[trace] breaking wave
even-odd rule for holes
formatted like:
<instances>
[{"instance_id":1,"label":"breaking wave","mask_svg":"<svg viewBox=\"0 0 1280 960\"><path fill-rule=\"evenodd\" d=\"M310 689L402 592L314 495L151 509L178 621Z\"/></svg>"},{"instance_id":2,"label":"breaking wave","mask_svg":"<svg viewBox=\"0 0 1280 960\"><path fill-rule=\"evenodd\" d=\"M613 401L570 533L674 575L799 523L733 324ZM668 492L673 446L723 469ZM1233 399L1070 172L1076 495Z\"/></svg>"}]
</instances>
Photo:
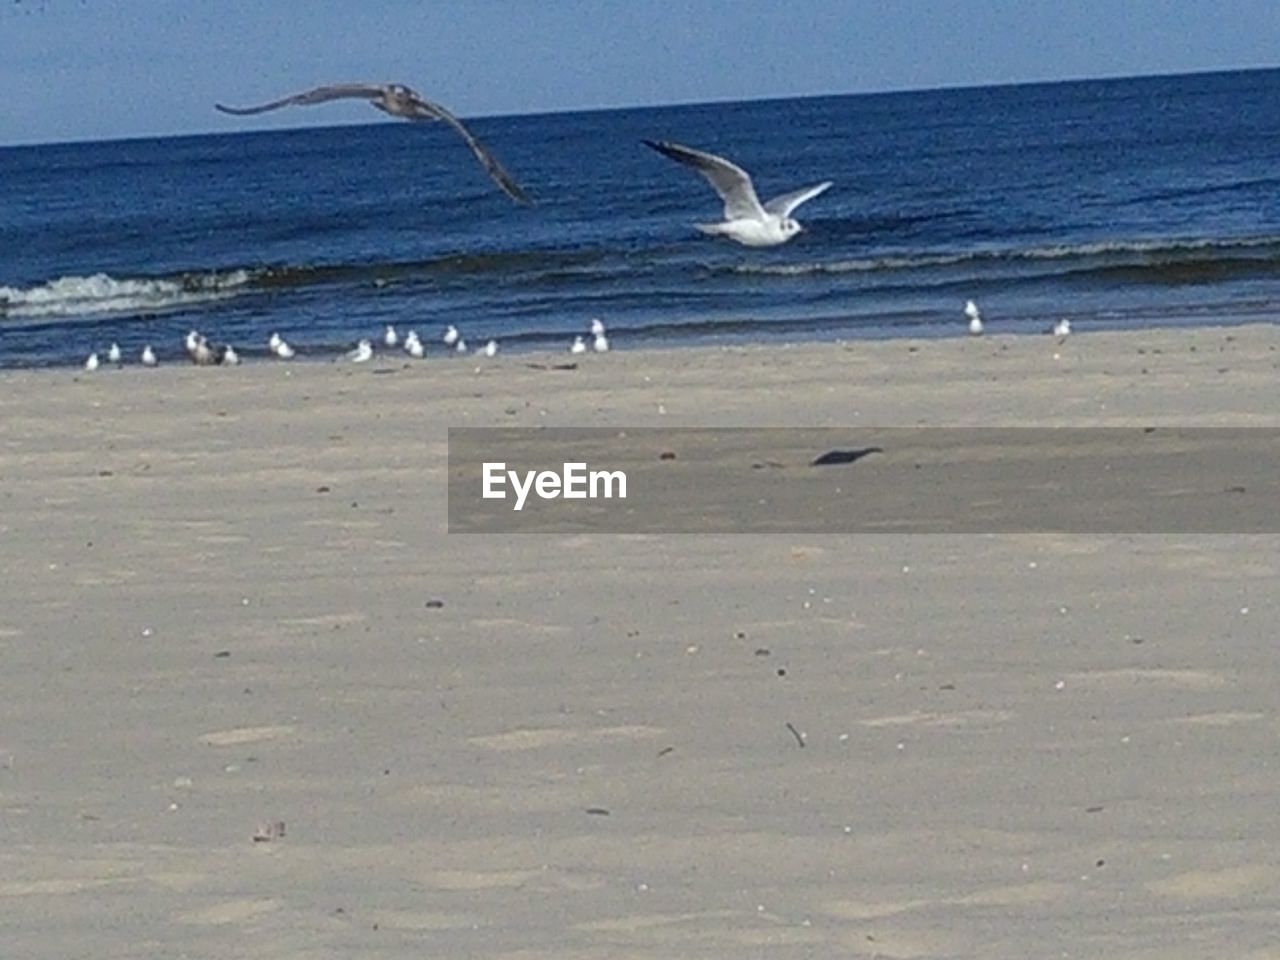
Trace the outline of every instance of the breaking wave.
<instances>
[{"instance_id":1,"label":"breaking wave","mask_svg":"<svg viewBox=\"0 0 1280 960\"><path fill-rule=\"evenodd\" d=\"M144 312L159 312L234 296L251 281L251 274L244 269L221 273L194 273L165 278L114 278L104 272L86 276L67 276L29 287L0 286L0 315L13 318L62 317Z\"/></svg>"},{"instance_id":2,"label":"breaking wave","mask_svg":"<svg viewBox=\"0 0 1280 960\"><path fill-rule=\"evenodd\" d=\"M1265 274L1280 272L1280 237L1270 236L1253 238L1109 242L1002 249L981 249L962 252L908 253L813 263L779 264L737 264L724 268L733 273L789 277L869 273L889 273L953 268L986 271L1050 272L1057 275L1083 274L1104 277L1113 274L1120 280L1156 282L1193 282L1201 277L1216 279L1224 275Z\"/></svg>"}]
</instances>

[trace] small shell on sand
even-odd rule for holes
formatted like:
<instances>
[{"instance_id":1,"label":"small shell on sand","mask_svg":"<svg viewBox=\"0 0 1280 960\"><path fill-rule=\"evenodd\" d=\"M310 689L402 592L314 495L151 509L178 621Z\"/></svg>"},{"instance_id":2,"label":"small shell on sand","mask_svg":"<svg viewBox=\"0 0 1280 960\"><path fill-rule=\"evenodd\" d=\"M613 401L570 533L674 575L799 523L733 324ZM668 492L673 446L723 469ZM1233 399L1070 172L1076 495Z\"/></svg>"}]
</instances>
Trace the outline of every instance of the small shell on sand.
<instances>
[{"instance_id":1,"label":"small shell on sand","mask_svg":"<svg viewBox=\"0 0 1280 960\"><path fill-rule=\"evenodd\" d=\"M284 821L261 822L257 827L252 838L255 843L260 842L269 842L284 837L286 832L286 825Z\"/></svg>"}]
</instances>

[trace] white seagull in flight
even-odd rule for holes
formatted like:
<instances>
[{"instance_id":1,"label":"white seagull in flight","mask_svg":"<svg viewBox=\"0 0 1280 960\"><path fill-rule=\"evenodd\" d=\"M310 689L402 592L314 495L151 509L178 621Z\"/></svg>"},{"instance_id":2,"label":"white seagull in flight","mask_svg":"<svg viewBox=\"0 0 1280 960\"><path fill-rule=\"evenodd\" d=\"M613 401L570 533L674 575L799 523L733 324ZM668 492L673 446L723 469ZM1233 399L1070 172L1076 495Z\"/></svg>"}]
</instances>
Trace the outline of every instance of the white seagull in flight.
<instances>
[{"instance_id":1,"label":"white seagull in flight","mask_svg":"<svg viewBox=\"0 0 1280 960\"><path fill-rule=\"evenodd\" d=\"M828 181L778 196L761 205L749 174L727 159L674 143L643 140L646 145L668 157L695 170L704 176L724 201L724 222L712 224L695 224L696 228L707 234L724 236L746 246L774 246L784 243L804 229L791 215L797 207L827 190L833 183Z\"/></svg>"},{"instance_id":2,"label":"white seagull in flight","mask_svg":"<svg viewBox=\"0 0 1280 960\"><path fill-rule=\"evenodd\" d=\"M529 205L533 202L487 148L477 140L460 120L441 105L425 99L410 87L400 84L344 83L324 86L252 107L233 107L218 103L214 107L221 112L239 116L257 114L293 105L306 106L342 99L362 99L389 115L413 121L443 121L461 137L498 187L516 202Z\"/></svg>"}]
</instances>

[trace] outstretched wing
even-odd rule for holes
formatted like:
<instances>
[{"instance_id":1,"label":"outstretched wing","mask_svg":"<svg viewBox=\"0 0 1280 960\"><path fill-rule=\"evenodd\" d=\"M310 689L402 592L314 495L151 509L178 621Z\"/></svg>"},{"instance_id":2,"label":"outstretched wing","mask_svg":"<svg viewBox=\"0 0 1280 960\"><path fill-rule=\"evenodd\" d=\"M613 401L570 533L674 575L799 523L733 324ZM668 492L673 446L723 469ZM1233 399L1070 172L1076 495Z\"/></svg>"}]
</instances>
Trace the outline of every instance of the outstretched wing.
<instances>
[{"instance_id":1,"label":"outstretched wing","mask_svg":"<svg viewBox=\"0 0 1280 960\"><path fill-rule=\"evenodd\" d=\"M492 179L507 195L517 202L533 206L533 202L519 185L492 154L467 128L459 119L441 105L424 99L414 94L415 115L411 119L424 120L441 120L450 126L464 141Z\"/></svg>"},{"instance_id":2,"label":"outstretched wing","mask_svg":"<svg viewBox=\"0 0 1280 960\"><path fill-rule=\"evenodd\" d=\"M763 219L765 210L760 204L750 176L746 171L724 158L675 143L643 140L646 145L664 155L697 171L712 185L724 202L724 215L726 220L747 219Z\"/></svg>"},{"instance_id":3,"label":"outstretched wing","mask_svg":"<svg viewBox=\"0 0 1280 960\"><path fill-rule=\"evenodd\" d=\"M215 103L215 108L221 112L234 115L253 115L289 106L297 105L301 106L318 104L340 99L353 99L376 100L382 96L385 88L381 85L364 83L350 83L323 86L264 104L250 107L233 107Z\"/></svg>"},{"instance_id":4,"label":"outstretched wing","mask_svg":"<svg viewBox=\"0 0 1280 960\"><path fill-rule=\"evenodd\" d=\"M365 83L350 83L324 86L264 104L250 107L232 107L221 104L214 104L219 111L235 115L253 115L293 105L306 106L342 99L364 99L391 115L417 121L443 120L459 134L496 184L510 197L520 203L533 204L528 196L496 159L453 114L440 105L424 99L414 91L401 85L385 85Z\"/></svg>"},{"instance_id":5,"label":"outstretched wing","mask_svg":"<svg viewBox=\"0 0 1280 960\"><path fill-rule=\"evenodd\" d=\"M764 204L764 209L768 212L784 218L790 215L797 207L824 192L834 184L831 180L784 194L770 200Z\"/></svg>"}]
</instances>

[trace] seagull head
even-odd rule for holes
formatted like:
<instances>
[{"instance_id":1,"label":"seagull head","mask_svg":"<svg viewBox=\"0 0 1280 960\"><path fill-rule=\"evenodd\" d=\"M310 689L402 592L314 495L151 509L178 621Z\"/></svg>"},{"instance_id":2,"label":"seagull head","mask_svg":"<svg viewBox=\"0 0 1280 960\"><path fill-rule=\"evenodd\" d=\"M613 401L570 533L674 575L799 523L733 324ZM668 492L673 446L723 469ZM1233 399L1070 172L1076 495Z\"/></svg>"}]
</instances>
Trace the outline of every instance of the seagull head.
<instances>
[{"instance_id":1,"label":"seagull head","mask_svg":"<svg viewBox=\"0 0 1280 960\"><path fill-rule=\"evenodd\" d=\"M784 217L780 223L780 228L784 236L789 238L805 230L800 223L794 219L789 217Z\"/></svg>"},{"instance_id":2,"label":"seagull head","mask_svg":"<svg viewBox=\"0 0 1280 960\"><path fill-rule=\"evenodd\" d=\"M382 100L374 100L374 105L392 115L412 119L423 119L434 118L425 109L420 97L410 88L402 84L387 84Z\"/></svg>"}]
</instances>

